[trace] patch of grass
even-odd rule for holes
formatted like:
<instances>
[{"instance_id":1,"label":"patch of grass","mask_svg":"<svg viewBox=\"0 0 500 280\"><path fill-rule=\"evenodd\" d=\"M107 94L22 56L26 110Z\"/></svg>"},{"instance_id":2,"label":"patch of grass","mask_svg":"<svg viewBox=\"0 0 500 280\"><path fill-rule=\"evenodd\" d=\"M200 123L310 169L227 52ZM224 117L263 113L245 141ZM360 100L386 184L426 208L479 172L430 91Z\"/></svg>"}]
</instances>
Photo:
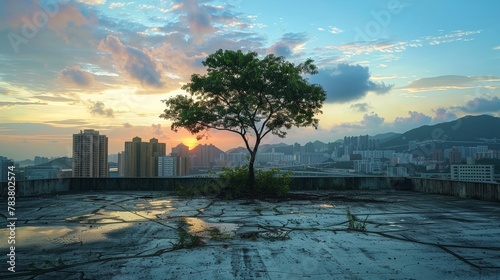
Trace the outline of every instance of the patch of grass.
<instances>
[{"instance_id":1,"label":"patch of grass","mask_svg":"<svg viewBox=\"0 0 500 280\"><path fill-rule=\"evenodd\" d=\"M174 250L181 249L187 249L197 247L199 247L205 244L201 237L197 235L191 234L182 228L179 228L178 239L177 243L173 244L173 248Z\"/></svg>"},{"instance_id":2,"label":"patch of grass","mask_svg":"<svg viewBox=\"0 0 500 280\"><path fill-rule=\"evenodd\" d=\"M349 207L346 208L346 213L348 221L348 230L362 231L366 231L366 222L369 216L368 214L365 219L361 221L355 215L351 213Z\"/></svg>"}]
</instances>

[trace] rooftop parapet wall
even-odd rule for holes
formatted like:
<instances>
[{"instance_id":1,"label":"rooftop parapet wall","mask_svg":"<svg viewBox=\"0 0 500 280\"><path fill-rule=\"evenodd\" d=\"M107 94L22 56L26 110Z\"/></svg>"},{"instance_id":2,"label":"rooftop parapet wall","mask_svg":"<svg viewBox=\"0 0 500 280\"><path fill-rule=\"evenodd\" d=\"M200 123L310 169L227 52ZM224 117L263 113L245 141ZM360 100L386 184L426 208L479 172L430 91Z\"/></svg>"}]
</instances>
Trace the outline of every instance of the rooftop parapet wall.
<instances>
[{"instance_id":1,"label":"rooftop parapet wall","mask_svg":"<svg viewBox=\"0 0 500 280\"><path fill-rule=\"evenodd\" d=\"M394 179L385 177L366 176L368 177L293 177L290 190L370 190L389 189L410 190L429 193L451 195L489 201L500 201L500 184L471 182L418 178ZM162 178L73 178L33 180L16 182L16 195L20 197L67 192L106 191L174 191L178 186L189 187L199 187L215 180L214 178L198 177L184 177ZM0 192L1 197L7 197L7 182L2 182Z\"/></svg>"},{"instance_id":2,"label":"rooftop parapet wall","mask_svg":"<svg viewBox=\"0 0 500 280\"><path fill-rule=\"evenodd\" d=\"M466 198L470 198L488 201L493 201L500 202L500 184L494 183L471 182L465 181L418 178L411 178L412 190L421 192L439 194L452 195Z\"/></svg>"}]
</instances>

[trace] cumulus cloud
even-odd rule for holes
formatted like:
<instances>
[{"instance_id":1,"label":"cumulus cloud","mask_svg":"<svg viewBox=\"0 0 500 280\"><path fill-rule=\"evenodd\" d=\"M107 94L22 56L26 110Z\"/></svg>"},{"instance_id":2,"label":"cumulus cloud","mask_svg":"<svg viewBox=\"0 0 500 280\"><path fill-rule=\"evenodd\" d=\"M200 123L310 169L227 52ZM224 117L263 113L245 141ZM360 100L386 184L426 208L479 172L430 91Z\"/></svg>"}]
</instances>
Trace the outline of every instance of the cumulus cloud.
<instances>
[{"instance_id":1,"label":"cumulus cloud","mask_svg":"<svg viewBox=\"0 0 500 280\"><path fill-rule=\"evenodd\" d=\"M384 125L384 118L379 116L375 113L373 112L370 114L364 114L363 117L362 121L360 122L363 127L369 128L373 128L380 127L383 123Z\"/></svg>"},{"instance_id":2,"label":"cumulus cloud","mask_svg":"<svg viewBox=\"0 0 500 280\"><path fill-rule=\"evenodd\" d=\"M144 86L154 87L158 88L163 87L163 83L161 80L161 66L147 49L141 49L123 44L117 36L109 35L99 43L99 48L102 50L111 53L113 61L120 71L132 79L139 82Z\"/></svg>"},{"instance_id":3,"label":"cumulus cloud","mask_svg":"<svg viewBox=\"0 0 500 280\"><path fill-rule=\"evenodd\" d=\"M457 115L448 109L441 107L432 110L435 114L434 118L432 119L436 122L445 122L457 119Z\"/></svg>"},{"instance_id":4,"label":"cumulus cloud","mask_svg":"<svg viewBox=\"0 0 500 280\"><path fill-rule=\"evenodd\" d=\"M422 113L414 111L410 111L408 112L409 116L407 117L397 117L394 122L394 126L399 127L417 127L430 124L433 118Z\"/></svg>"},{"instance_id":5,"label":"cumulus cloud","mask_svg":"<svg viewBox=\"0 0 500 280\"><path fill-rule=\"evenodd\" d=\"M311 77L310 80L312 83L321 84L327 93L327 98L326 102L338 102L340 103L347 102L359 99L363 97L369 92L373 92L377 94L383 94L389 92L393 86L391 85L387 85L383 82L377 83L370 80L369 68L360 65L338 64L336 68L319 70L319 73Z\"/></svg>"},{"instance_id":6,"label":"cumulus cloud","mask_svg":"<svg viewBox=\"0 0 500 280\"><path fill-rule=\"evenodd\" d=\"M189 28L191 34L195 36L197 42L200 42L201 38L216 31L216 28L212 26L212 16L204 5L198 5L199 0L192 0L182 1L178 0L177 3L181 4L180 9L186 14L181 17L181 21L185 23Z\"/></svg>"},{"instance_id":7,"label":"cumulus cloud","mask_svg":"<svg viewBox=\"0 0 500 280\"><path fill-rule=\"evenodd\" d=\"M113 109L109 108L105 108L105 104L102 102L98 101L94 102L90 101L90 104L88 105L88 109L91 114L94 115L106 117L114 117L114 114Z\"/></svg>"},{"instance_id":8,"label":"cumulus cloud","mask_svg":"<svg viewBox=\"0 0 500 280\"><path fill-rule=\"evenodd\" d=\"M124 123L121 125L125 128L132 128L133 126L128 122Z\"/></svg>"},{"instance_id":9,"label":"cumulus cloud","mask_svg":"<svg viewBox=\"0 0 500 280\"><path fill-rule=\"evenodd\" d=\"M349 107L359 112L367 112L370 107L371 109L371 106L367 103L355 103L357 104L353 104Z\"/></svg>"},{"instance_id":10,"label":"cumulus cloud","mask_svg":"<svg viewBox=\"0 0 500 280\"><path fill-rule=\"evenodd\" d=\"M468 113L487 113L500 112L500 98L495 96L491 98L477 97L471 100L467 101L465 105L452 107L452 109L459 110Z\"/></svg>"},{"instance_id":11,"label":"cumulus cloud","mask_svg":"<svg viewBox=\"0 0 500 280\"><path fill-rule=\"evenodd\" d=\"M71 67L66 67L59 73L58 77L63 83L71 85L76 85L82 87L89 87L94 83L95 79L95 78L93 74L86 71L82 70L80 66L75 66Z\"/></svg>"},{"instance_id":12,"label":"cumulus cloud","mask_svg":"<svg viewBox=\"0 0 500 280\"><path fill-rule=\"evenodd\" d=\"M151 127L153 131L154 134L160 136L164 134L163 130L162 129L161 124L152 124Z\"/></svg>"},{"instance_id":13,"label":"cumulus cloud","mask_svg":"<svg viewBox=\"0 0 500 280\"><path fill-rule=\"evenodd\" d=\"M285 33L280 40L270 47L267 51L267 53L271 53L278 56L289 57L295 52L299 50L304 46L308 39L306 33Z\"/></svg>"}]
</instances>

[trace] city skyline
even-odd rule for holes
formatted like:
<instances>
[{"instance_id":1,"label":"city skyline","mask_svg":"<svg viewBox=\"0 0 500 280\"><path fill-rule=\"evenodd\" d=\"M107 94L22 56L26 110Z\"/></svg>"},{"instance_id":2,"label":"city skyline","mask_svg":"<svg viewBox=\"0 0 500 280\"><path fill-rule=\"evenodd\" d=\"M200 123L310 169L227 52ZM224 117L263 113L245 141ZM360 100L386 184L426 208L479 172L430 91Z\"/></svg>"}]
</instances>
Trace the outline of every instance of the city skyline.
<instances>
[{"instance_id":1,"label":"city skyline","mask_svg":"<svg viewBox=\"0 0 500 280\"><path fill-rule=\"evenodd\" d=\"M162 100L184 92L180 88L193 73L203 73L202 60L219 48L257 52L262 56L273 52L297 64L311 57L319 68L319 74L310 78L311 82L321 84L328 94L317 130L292 128L285 139L270 135L263 143L305 143L316 139L325 142L332 142L342 137L390 132L400 133L419 126L454 120L465 115L487 114L500 117L500 70L497 63L500 58L499 20L496 14L500 7L498 1L464 1L459 4L453 1L313 1L306 6L282 1L265 2L257 1L117 1L95 0L63 1L8 1L0 1L0 62L0 134L1 140L0 155L19 160L36 156L72 156L72 134L85 129L96 129L109 138L109 154L115 154L123 150L123 143L139 135L145 139L156 138L170 149L181 142L192 148L198 144L213 144L225 151L243 145L239 136L211 130L211 139L198 141L185 130L173 133L168 121L158 118L164 109Z\"/></svg>"}]
</instances>

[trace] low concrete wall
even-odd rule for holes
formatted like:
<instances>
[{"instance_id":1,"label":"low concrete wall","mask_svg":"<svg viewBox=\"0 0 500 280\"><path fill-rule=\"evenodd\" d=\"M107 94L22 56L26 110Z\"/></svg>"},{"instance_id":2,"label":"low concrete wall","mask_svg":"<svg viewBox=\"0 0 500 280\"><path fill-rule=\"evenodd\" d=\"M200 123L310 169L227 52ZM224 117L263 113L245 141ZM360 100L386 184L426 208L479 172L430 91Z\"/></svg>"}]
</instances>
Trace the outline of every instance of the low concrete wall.
<instances>
[{"instance_id":1,"label":"low concrete wall","mask_svg":"<svg viewBox=\"0 0 500 280\"><path fill-rule=\"evenodd\" d=\"M368 189L372 190L385 189L389 189L391 186L390 178L386 177L373 177L368 177L292 177L292 182L290 188L292 190L355 190Z\"/></svg>"},{"instance_id":2,"label":"low concrete wall","mask_svg":"<svg viewBox=\"0 0 500 280\"><path fill-rule=\"evenodd\" d=\"M16 182L16 195L21 196L29 196L74 191L80 192L89 191L173 191L179 186L188 187L197 187L202 186L210 182L216 182L214 178L200 177L194 177L160 178L156 177L152 178L128 178L119 177L115 178L70 178L21 181ZM390 183L387 177L293 177L290 190L346 190L369 189L385 189L390 188ZM7 196L7 183L2 183L0 195L3 197Z\"/></svg>"},{"instance_id":3,"label":"low concrete wall","mask_svg":"<svg viewBox=\"0 0 500 280\"><path fill-rule=\"evenodd\" d=\"M500 201L500 184L457 181L435 179L415 178L393 179L386 177L365 177L293 177L290 190L374 190L383 189L410 190L429 193L451 195L489 201ZM188 187L197 187L202 186L209 182L214 182L214 178L199 177L155 178L72 178L20 181L16 182L16 196L29 196L58 193L72 191L78 192L93 191L173 191L179 186ZM2 182L0 190L0 197L7 197L8 183Z\"/></svg>"},{"instance_id":4,"label":"low concrete wall","mask_svg":"<svg viewBox=\"0 0 500 280\"><path fill-rule=\"evenodd\" d=\"M16 196L22 197L25 196L31 196L64 192L70 190L71 178L63 178L61 179L41 179L37 180L17 181L15 183L15 190ZM1 197L6 197L8 193L8 182L1 182L0 185L1 186L0 193Z\"/></svg>"},{"instance_id":5,"label":"low concrete wall","mask_svg":"<svg viewBox=\"0 0 500 280\"><path fill-rule=\"evenodd\" d=\"M437 179L415 178L411 178L412 190L422 192L429 193L450 195L489 201L500 201L500 184L492 183L469 182L463 181L457 181Z\"/></svg>"}]
</instances>

